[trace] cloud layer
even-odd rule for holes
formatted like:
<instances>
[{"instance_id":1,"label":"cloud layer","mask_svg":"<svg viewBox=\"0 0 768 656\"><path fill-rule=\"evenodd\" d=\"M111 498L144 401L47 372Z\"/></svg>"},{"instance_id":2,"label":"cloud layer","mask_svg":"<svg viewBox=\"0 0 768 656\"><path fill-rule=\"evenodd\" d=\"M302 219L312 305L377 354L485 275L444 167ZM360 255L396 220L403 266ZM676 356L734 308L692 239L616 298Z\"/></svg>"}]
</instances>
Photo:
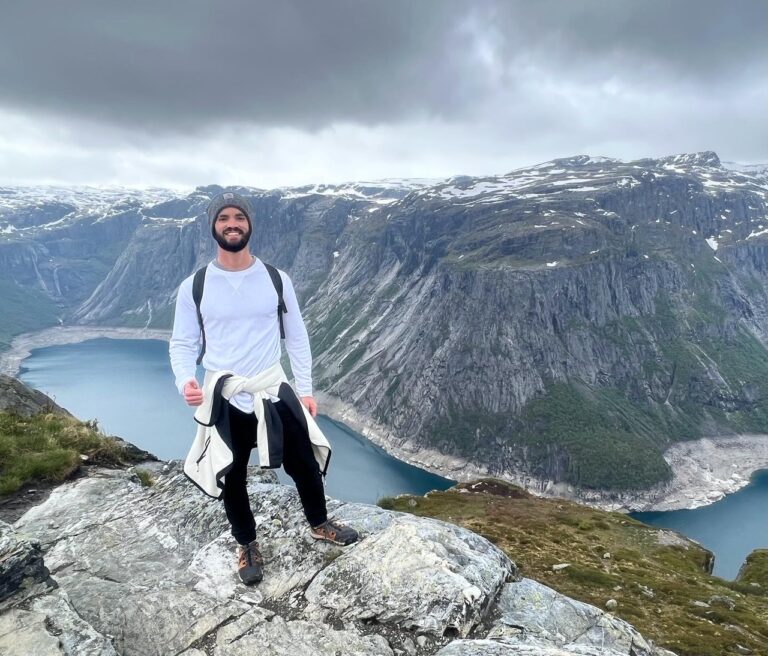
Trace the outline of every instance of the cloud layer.
<instances>
[{"instance_id":1,"label":"cloud layer","mask_svg":"<svg viewBox=\"0 0 768 656\"><path fill-rule=\"evenodd\" d=\"M547 158L585 152L626 157L715 148L725 159L768 161L768 130L762 117L768 104L768 4L760 0L711 1L539 0L535 2L432 0L346 0L259 2L185 0L63 3L50 0L32 3L4 3L0 39L0 117L5 128L0 136L0 182L48 181L144 184L267 183L272 184L367 177L491 172Z\"/></svg>"}]
</instances>

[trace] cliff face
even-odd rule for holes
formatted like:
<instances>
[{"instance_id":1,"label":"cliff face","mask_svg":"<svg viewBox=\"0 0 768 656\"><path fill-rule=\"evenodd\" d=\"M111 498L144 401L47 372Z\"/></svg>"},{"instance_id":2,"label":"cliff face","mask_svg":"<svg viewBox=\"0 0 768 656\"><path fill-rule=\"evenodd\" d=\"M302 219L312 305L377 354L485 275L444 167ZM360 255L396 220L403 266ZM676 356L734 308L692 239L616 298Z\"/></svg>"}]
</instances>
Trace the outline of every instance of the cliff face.
<instances>
[{"instance_id":1,"label":"cliff face","mask_svg":"<svg viewBox=\"0 0 768 656\"><path fill-rule=\"evenodd\" d=\"M362 540L344 550L311 539L295 488L276 484L272 473L251 476L249 488L265 562L265 579L250 589L239 583L235 569L235 546L221 505L206 498L182 476L180 463L172 463L159 472L154 486L143 487L131 472L104 470L55 490L45 503L28 511L13 527L0 522L0 651L9 656L34 654L232 656L258 653L265 656L355 654L362 656L524 654L532 656L662 656L671 654L649 642L626 622L591 605L571 599L540 583L519 577L516 565L497 547L473 532L441 521L412 517L370 506L329 501L332 513L361 530Z\"/></svg>"},{"instance_id":2,"label":"cliff face","mask_svg":"<svg viewBox=\"0 0 768 656\"><path fill-rule=\"evenodd\" d=\"M661 453L669 441L744 430L766 430L767 253L764 243L767 189L765 178L744 176L721 169L713 153L630 163L574 158L492 179L454 182L417 192L365 222L351 225L336 265L318 295L336 299L332 307L309 303L318 363L323 373L319 385L389 428L394 439L464 457L498 475L523 471L543 479L603 488L642 487L670 476Z\"/></svg>"},{"instance_id":3,"label":"cliff face","mask_svg":"<svg viewBox=\"0 0 768 656\"><path fill-rule=\"evenodd\" d=\"M315 357L316 387L353 405L360 416L377 422L384 441L407 450L429 449L467 461L488 472L527 480L530 485L564 482L595 489L638 489L667 480L671 472L661 453L672 441L745 431L764 432L768 422L768 217L768 178L765 172L737 172L722 167L713 152L629 162L582 156L554 161L492 178L459 178L438 184L385 184L249 192L255 207L254 253L291 273L303 304ZM162 205L144 204L141 220L110 271L82 302L71 296L69 320L106 324L163 327L170 325L174 292L180 281L212 256L213 245L203 213L206 201L219 188L211 187ZM40 248L40 225L20 229L27 248ZM28 263L26 285L35 283Z\"/></svg>"}]
</instances>

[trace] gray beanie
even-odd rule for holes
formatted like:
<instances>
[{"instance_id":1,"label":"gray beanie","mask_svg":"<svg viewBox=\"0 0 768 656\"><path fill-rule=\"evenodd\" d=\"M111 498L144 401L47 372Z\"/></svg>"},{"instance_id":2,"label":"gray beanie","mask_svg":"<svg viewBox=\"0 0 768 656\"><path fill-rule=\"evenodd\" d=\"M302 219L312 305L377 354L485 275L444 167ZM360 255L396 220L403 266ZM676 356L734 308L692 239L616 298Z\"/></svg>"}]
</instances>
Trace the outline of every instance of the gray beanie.
<instances>
[{"instance_id":1,"label":"gray beanie","mask_svg":"<svg viewBox=\"0 0 768 656\"><path fill-rule=\"evenodd\" d=\"M214 222L220 211L226 207L234 207L242 211L246 217L251 228L251 210L250 205L244 197L234 192L223 192L212 198L208 206L207 211L212 233L214 232Z\"/></svg>"}]
</instances>

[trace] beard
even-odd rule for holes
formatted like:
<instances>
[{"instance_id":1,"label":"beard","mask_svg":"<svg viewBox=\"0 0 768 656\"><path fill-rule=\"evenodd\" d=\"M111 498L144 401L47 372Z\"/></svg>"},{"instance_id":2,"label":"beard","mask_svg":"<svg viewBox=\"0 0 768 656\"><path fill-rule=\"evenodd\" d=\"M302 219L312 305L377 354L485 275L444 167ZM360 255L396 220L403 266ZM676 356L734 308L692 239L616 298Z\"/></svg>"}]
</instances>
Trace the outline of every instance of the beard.
<instances>
[{"instance_id":1,"label":"beard","mask_svg":"<svg viewBox=\"0 0 768 656\"><path fill-rule=\"evenodd\" d=\"M252 231L250 227L244 235L240 230L234 229L230 229L226 231L227 233L234 232L238 233L242 236L238 241L230 242L225 235L219 234L218 232L214 231L213 235L216 241L221 248L229 252L238 252L244 249L247 245L251 236Z\"/></svg>"}]
</instances>

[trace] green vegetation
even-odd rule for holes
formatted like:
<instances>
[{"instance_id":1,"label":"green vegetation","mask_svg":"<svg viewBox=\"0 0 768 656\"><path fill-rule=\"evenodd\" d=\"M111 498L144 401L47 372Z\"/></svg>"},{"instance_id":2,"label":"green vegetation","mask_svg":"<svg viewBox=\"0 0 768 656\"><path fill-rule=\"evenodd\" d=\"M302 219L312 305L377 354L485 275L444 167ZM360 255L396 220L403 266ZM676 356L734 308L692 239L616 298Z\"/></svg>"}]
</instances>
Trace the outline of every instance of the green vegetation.
<instances>
[{"instance_id":1,"label":"green vegetation","mask_svg":"<svg viewBox=\"0 0 768 656\"><path fill-rule=\"evenodd\" d=\"M75 473L83 461L80 456L87 456L87 463L108 466L118 466L131 460L130 455L122 445L98 432L95 423L79 421L68 416L43 413L27 418L11 413L0 413L0 496L11 494L25 484L40 481L52 483L62 482Z\"/></svg>"},{"instance_id":2,"label":"green vegetation","mask_svg":"<svg viewBox=\"0 0 768 656\"><path fill-rule=\"evenodd\" d=\"M751 553L747 558L745 563L739 573L738 580L739 583L763 589L768 593L768 549L758 549Z\"/></svg>"},{"instance_id":3,"label":"green vegetation","mask_svg":"<svg viewBox=\"0 0 768 656\"><path fill-rule=\"evenodd\" d=\"M619 513L596 510L567 501L534 498L516 486L501 481L485 479L477 483L464 483L444 492L432 492L424 497L403 496L381 499L379 506L451 522L479 533L501 548L519 566L522 576L537 580L571 597L603 608L610 597L619 602L615 614L633 624L646 637L682 656L720 656L739 653L738 644L757 654L768 653L768 587L763 582L768 574L768 549L752 555L740 582L734 584L707 573L712 555L696 544L668 531L652 528ZM733 600L733 610L711 598L718 596ZM554 573L553 564L566 563L570 566Z\"/></svg>"},{"instance_id":4,"label":"green vegetation","mask_svg":"<svg viewBox=\"0 0 768 656\"><path fill-rule=\"evenodd\" d=\"M154 486L155 480L151 472L143 469L136 469L135 472L144 487L149 487Z\"/></svg>"},{"instance_id":5,"label":"green vegetation","mask_svg":"<svg viewBox=\"0 0 768 656\"><path fill-rule=\"evenodd\" d=\"M437 421L432 430L432 440L436 447L456 452L465 457L495 460L500 443L524 453L529 471L540 477L558 476L575 486L612 489L642 489L669 479L673 475L662 455L661 427L648 412L642 410L618 392L607 388L587 389L582 386L555 383L548 386L546 394L528 403L519 417L511 413L490 413L450 410L446 416Z\"/></svg>"},{"instance_id":6,"label":"green vegetation","mask_svg":"<svg viewBox=\"0 0 768 656\"><path fill-rule=\"evenodd\" d=\"M672 474L657 443L652 439L653 427L648 430L648 417L615 390L604 388L585 393L574 386L558 383L550 386L547 396L533 401L524 408L522 415L523 427L517 438L531 447L531 453L547 457L547 444L555 444L567 454L568 466L566 480L576 486L615 489L641 489L670 478Z\"/></svg>"},{"instance_id":7,"label":"green vegetation","mask_svg":"<svg viewBox=\"0 0 768 656\"><path fill-rule=\"evenodd\" d=\"M45 294L41 290L23 288L10 279L0 277L0 299L2 299L2 313L3 319L0 323L0 351L9 346L14 336L52 326L57 324L59 311L55 303Z\"/></svg>"}]
</instances>

